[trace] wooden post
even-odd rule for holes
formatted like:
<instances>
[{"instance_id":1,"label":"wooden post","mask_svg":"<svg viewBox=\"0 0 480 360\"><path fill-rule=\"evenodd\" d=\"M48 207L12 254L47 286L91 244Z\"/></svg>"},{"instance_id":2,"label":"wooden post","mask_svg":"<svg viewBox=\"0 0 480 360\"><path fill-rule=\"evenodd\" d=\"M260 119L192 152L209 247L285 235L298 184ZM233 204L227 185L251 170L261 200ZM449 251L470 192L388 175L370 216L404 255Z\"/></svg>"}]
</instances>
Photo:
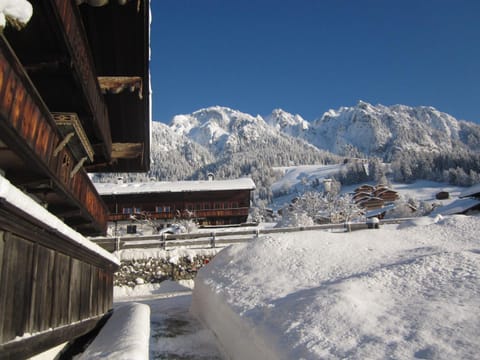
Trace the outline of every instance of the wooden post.
<instances>
[{"instance_id":1,"label":"wooden post","mask_svg":"<svg viewBox=\"0 0 480 360\"><path fill-rule=\"evenodd\" d=\"M213 248L215 248L215 232L212 232L211 235L210 246Z\"/></svg>"}]
</instances>

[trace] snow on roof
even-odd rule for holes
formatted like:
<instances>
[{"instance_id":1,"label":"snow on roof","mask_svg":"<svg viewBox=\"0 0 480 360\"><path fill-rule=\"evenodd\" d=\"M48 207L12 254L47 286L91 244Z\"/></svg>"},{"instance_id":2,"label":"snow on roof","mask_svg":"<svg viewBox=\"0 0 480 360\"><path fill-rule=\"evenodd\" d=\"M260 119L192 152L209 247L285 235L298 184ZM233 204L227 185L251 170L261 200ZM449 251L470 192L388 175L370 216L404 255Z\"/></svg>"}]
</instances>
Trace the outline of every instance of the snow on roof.
<instances>
[{"instance_id":1,"label":"snow on roof","mask_svg":"<svg viewBox=\"0 0 480 360\"><path fill-rule=\"evenodd\" d=\"M30 19L32 15L33 11L32 5L28 1L24 0L0 0L0 28L4 28L8 20L9 23L16 26L21 25L25 25Z\"/></svg>"},{"instance_id":2,"label":"snow on roof","mask_svg":"<svg viewBox=\"0 0 480 360\"><path fill-rule=\"evenodd\" d=\"M120 264L119 260L112 254L90 241L82 235L71 228L27 195L13 185L6 179L0 175L0 199L15 207L23 212L27 213L34 218L38 220L53 231L62 234L83 247L88 249L96 253L106 259L118 265Z\"/></svg>"},{"instance_id":3,"label":"snow on roof","mask_svg":"<svg viewBox=\"0 0 480 360\"><path fill-rule=\"evenodd\" d=\"M458 199L452 202L447 205L436 208L432 213L432 215L438 215L436 214L446 215L461 214L467 211L472 208L480 205L480 200L475 199L471 198L466 198L464 199Z\"/></svg>"},{"instance_id":4,"label":"snow on roof","mask_svg":"<svg viewBox=\"0 0 480 360\"><path fill-rule=\"evenodd\" d=\"M255 190L255 185L251 178L240 178L242 179L228 180L217 180L207 181L209 180L193 181L163 182L126 183L121 184L105 183L94 183L95 186L100 195L128 194L151 193L186 192L209 191L236 190Z\"/></svg>"},{"instance_id":5,"label":"snow on roof","mask_svg":"<svg viewBox=\"0 0 480 360\"><path fill-rule=\"evenodd\" d=\"M377 216L387 211L391 210L395 208L395 205L393 204L389 204L389 205L381 207L382 208L374 209L370 210L365 213L365 216L368 218L372 217Z\"/></svg>"},{"instance_id":6,"label":"snow on roof","mask_svg":"<svg viewBox=\"0 0 480 360\"><path fill-rule=\"evenodd\" d=\"M480 183L475 185L463 191L459 196L461 198L472 196L480 193Z\"/></svg>"}]
</instances>

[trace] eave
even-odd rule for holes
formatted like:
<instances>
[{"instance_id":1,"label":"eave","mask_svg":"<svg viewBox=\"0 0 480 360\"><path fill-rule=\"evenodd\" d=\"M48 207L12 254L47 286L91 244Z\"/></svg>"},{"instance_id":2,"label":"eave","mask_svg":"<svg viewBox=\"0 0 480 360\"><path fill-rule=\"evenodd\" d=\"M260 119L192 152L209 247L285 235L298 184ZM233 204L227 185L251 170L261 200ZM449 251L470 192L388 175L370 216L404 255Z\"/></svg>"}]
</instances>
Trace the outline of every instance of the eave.
<instances>
[{"instance_id":1,"label":"eave","mask_svg":"<svg viewBox=\"0 0 480 360\"><path fill-rule=\"evenodd\" d=\"M8 179L19 188L30 194L47 207L49 211L60 217L70 226L85 234L105 233L108 211L84 169L76 166L77 162L68 145L58 150L63 137L51 114L3 35L0 38L0 167Z\"/></svg>"}]
</instances>

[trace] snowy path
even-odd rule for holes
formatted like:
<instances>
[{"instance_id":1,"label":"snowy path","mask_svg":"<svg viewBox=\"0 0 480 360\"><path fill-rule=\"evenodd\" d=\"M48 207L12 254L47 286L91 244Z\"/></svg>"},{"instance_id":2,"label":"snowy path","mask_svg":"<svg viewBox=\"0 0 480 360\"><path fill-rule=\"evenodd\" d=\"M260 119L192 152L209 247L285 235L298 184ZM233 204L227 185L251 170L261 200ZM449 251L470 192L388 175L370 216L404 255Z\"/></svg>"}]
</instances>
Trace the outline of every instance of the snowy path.
<instances>
[{"instance_id":1,"label":"snowy path","mask_svg":"<svg viewBox=\"0 0 480 360\"><path fill-rule=\"evenodd\" d=\"M155 291L149 294L143 293L131 294L127 297L116 298L115 306L127 302L139 302L150 306L151 313L150 324L150 359L160 360L167 359L190 360L220 360L222 358L215 344L215 339L213 334L202 326L189 312L192 296L192 290L172 282L167 282L166 287L169 290Z\"/></svg>"}]
</instances>

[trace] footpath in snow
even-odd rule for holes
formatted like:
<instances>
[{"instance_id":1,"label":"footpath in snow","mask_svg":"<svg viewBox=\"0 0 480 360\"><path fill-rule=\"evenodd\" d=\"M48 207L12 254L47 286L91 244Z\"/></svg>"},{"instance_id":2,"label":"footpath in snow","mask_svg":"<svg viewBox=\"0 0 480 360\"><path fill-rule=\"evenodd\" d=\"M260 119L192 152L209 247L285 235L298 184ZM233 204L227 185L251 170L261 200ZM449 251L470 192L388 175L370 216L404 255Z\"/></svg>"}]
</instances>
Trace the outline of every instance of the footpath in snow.
<instances>
[{"instance_id":1,"label":"footpath in snow","mask_svg":"<svg viewBox=\"0 0 480 360\"><path fill-rule=\"evenodd\" d=\"M378 230L367 230L350 233L330 233L318 231L265 236L249 243L231 246L222 251L196 277L191 312L216 335L223 351L229 359L387 359L477 359L480 350L480 216L452 216L443 218L421 218L415 222L386 226Z\"/></svg>"},{"instance_id":2,"label":"footpath in snow","mask_svg":"<svg viewBox=\"0 0 480 360\"><path fill-rule=\"evenodd\" d=\"M148 305L150 309L150 340L149 344L150 354L150 359L213 360L218 360L222 359L218 351L215 338L211 331L205 328L189 311L191 303L193 281L180 281L179 283L171 281L165 281L159 284L151 284L139 285L134 288L126 287L115 287L115 307L120 308L132 302Z\"/></svg>"}]
</instances>

